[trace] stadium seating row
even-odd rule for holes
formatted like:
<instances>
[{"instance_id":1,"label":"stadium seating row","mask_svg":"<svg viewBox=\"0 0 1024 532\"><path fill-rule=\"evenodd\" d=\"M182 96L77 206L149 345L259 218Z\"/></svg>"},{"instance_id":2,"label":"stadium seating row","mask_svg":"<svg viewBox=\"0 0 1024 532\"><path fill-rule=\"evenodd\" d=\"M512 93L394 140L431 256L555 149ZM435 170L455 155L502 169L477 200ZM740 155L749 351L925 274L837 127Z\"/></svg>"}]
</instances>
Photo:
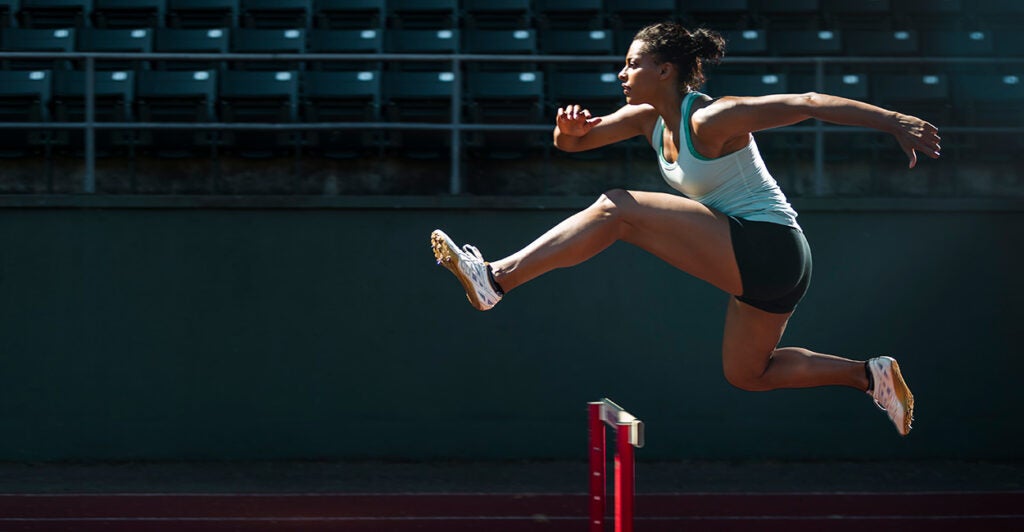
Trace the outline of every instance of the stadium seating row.
<instances>
[{"instance_id":1,"label":"stadium seating row","mask_svg":"<svg viewBox=\"0 0 1024 532\"><path fill-rule=\"evenodd\" d=\"M230 122L363 121L448 122L452 119L451 103L456 77L452 72L354 71L174 71L140 70L95 73L97 121L167 121ZM706 91L713 94L754 95L815 90L905 108L909 105L939 108L955 97L958 106L967 111L986 106L1003 107L1024 100L1023 76L986 74L954 75L945 72L933 74L894 74L871 76L860 74L826 74L823 87L817 87L812 74L724 74L711 77ZM576 102L594 106L595 112L608 112L624 102L619 81L610 73L529 71L525 72L467 72L461 93L466 106L462 121L494 123L550 123L553 106ZM0 71L0 98L4 109L0 121L81 120L84 114L85 73L81 71ZM1013 125L1021 119L1019 110L1006 109L984 117L985 125Z\"/></svg>"},{"instance_id":2,"label":"stadium seating row","mask_svg":"<svg viewBox=\"0 0 1024 532\"><path fill-rule=\"evenodd\" d=\"M1021 3L1015 0L800 0L0 0L0 23L32 28L75 27L85 26L134 28L143 27L323 27L327 28L438 25L453 27L476 25L522 26L533 24L544 26L575 25L609 21L629 26L656 18L675 18L727 24L741 20L759 20L765 23L801 21L805 25L811 18L842 23L842 19L872 21L890 15L909 22L953 22L978 16L998 23L1001 17L1024 15Z\"/></svg>"},{"instance_id":3,"label":"stadium seating row","mask_svg":"<svg viewBox=\"0 0 1024 532\"><path fill-rule=\"evenodd\" d=\"M220 53L452 53L457 52L485 54L581 54L618 55L628 48L633 33L607 30L380 30L226 29L145 29L56 28L50 29L0 28L0 51L88 52ZM730 55L824 56L837 55L866 56L971 56L1024 57L1024 32L1005 30L982 31L942 30L919 31L915 30L724 30Z\"/></svg>"}]
</instances>

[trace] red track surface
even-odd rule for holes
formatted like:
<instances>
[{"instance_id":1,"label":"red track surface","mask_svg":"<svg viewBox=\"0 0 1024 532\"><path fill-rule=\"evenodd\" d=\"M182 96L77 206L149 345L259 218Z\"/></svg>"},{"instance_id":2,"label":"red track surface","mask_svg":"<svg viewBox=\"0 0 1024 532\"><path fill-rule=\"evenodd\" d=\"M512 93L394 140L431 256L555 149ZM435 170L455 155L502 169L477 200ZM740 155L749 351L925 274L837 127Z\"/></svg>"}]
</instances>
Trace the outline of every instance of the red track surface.
<instances>
[{"instance_id":1,"label":"red track surface","mask_svg":"<svg viewBox=\"0 0 1024 532\"><path fill-rule=\"evenodd\" d=\"M4 531L282 531L470 531L502 532L521 531L586 531L587 495L578 494L93 494L27 495L0 495L0 529ZM1024 531L1024 492L935 493L850 494L638 494L636 501L638 532L683 531L917 531Z\"/></svg>"}]
</instances>

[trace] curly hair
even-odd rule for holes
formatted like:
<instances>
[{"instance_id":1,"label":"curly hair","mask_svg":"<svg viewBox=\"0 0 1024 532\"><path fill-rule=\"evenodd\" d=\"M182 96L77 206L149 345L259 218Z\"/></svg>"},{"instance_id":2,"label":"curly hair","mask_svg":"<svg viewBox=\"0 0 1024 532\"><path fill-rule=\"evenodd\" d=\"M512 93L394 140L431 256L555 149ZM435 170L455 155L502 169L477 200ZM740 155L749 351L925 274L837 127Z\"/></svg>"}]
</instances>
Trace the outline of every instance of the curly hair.
<instances>
[{"instance_id":1,"label":"curly hair","mask_svg":"<svg viewBox=\"0 0 1024 532\"><path fill-rule=\"evenodd\" d=\"M653 55L658 63L668 62L674 64L680 72L680 91L685 92L698 89L706 80L703 66L708 62L716 64L725 56L725 40L718 32L702 27L692 30L673 22L663 22L646 26L635 35L634 40L644 42L642 51Z\"/></svg>"}]
</instances>

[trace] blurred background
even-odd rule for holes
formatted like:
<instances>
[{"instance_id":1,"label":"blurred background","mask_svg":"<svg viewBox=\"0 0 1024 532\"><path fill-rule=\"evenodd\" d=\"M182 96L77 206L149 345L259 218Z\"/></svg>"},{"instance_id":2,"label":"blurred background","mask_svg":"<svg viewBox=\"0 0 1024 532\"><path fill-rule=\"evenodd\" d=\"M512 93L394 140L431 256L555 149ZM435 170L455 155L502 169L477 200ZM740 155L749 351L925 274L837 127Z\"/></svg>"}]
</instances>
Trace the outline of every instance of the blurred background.
<instances>
[{"instance_id":1,"label":"blurred background","mask_svg":"<svg viewBox=\"0 0 1024 532\"><path fill-rule=\"evenodd\" d=\"M0 462L299 460L585 460L586 402L609 395L647 423L648 460L892 460L1020 461L1024 447L1024 403L1017 392L1021 358L1024 167L1024 3L1014 0L628 0L0 0ZM583 266L546 275L484 315L470 308L450 274L435 266L427 236L437 226L495 258L513 252L611 187L667 191L643 138L579 155L556 152L550 142L556 107L578 102L603 115L624 103L616 75L635 30L662 19L721 30L728 43L727 59L707 71L711 96L820 91L860 99L925 118L941 128L942 159L922 159L912 171L893 138L878 132L805 123L756 136L769 168L792 200L814 251L815 277L782 342L860 359L880 354L896 355L918 400L916 431L903 440L865 395L844 388L754 393L729 388L720 371L720 345L726 296L631 247L618 244Z\"/></svg>"}]
</instances>

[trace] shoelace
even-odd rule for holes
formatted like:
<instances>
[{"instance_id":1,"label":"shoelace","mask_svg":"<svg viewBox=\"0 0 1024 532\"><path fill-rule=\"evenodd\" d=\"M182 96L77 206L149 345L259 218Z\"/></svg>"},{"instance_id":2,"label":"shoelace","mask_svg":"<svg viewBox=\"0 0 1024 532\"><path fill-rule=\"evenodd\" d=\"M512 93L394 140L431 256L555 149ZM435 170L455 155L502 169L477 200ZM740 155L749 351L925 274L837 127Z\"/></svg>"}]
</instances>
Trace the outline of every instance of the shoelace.
<instances>
[{"instance_id":1,"label":"shoelace","mask_svg":"<svg viewBox=\"0 0 1024 532\"><path fill-rule=\"evenodd\" d=\"M483 262L483 258L481 252L476 247L469 244L464 244L462 249L467 253L473 256L477 259Z\"/></svg>"}]
</instances>

